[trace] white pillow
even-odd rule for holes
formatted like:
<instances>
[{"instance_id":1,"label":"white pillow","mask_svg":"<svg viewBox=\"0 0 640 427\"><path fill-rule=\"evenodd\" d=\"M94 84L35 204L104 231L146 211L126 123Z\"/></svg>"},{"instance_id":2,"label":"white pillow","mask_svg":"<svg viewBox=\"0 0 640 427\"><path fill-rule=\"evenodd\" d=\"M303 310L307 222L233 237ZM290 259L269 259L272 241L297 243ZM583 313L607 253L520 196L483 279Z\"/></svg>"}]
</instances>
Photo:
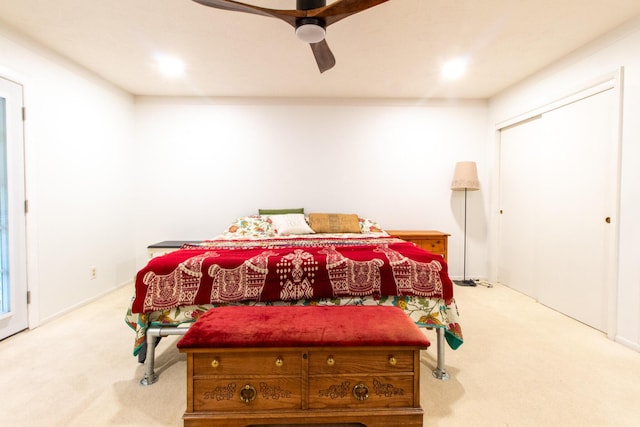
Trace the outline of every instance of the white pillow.
<instances>
[{"instance_id":1,"label":"white pillow","mask_svg":"<svg viewBox=\"0 0 640 427\"><path fill-rule=\"evenodd\" d=\"M280 215L271 215L270 219L272 223L272 227L276 229L278 234L283 235L288 235L311 234L315 232L310 228L305 219L304 214L284 214Z\"/></svg>"}]
</instances>

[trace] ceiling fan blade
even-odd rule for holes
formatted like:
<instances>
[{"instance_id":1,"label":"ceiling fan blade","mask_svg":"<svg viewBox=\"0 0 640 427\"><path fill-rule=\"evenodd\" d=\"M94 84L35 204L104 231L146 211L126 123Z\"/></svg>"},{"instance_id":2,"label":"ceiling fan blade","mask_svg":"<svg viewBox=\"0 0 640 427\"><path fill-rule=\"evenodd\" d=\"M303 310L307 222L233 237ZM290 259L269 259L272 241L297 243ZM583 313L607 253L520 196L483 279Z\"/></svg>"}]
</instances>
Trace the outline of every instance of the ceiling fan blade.
<instances>
[{"instance_id":1,"label":"ceiling fan blade","mask_svg":"<svg viewBox=\"0 0 640 427\"><path fill-rule=\"evenodd\" d=\"M386 2L389 0L337 0L326 7L326 2L320 1L316 2L312 1L308 2L309 7L325 4L325 6L309 9L281 10L261 7L232 0L192 0L202 5L222 10L235 11L277 18L284 21L296 29L301 18L314 18L312 24L325 28L330 25L352 15ZM317 43L309 43L321 73L334 67L336 63L335 58L325 39Z\"/></svg>"},{"instance_id":2,"label":"ceiling fan blade","mask_svg":"<svg viewBox=\"0 0 640 427\"><path fill-rule=\"evenodd\" d=\"M345 18L388 1L389 0L339 0L323 8L320 8L309 11L307 16L313 16L323 18L328 26Z\"/></svg>"},{"instance_id":3,"label":"ceiling fan blade","mask_svg":"<svg viewBox=\"0 0 640 427\"><path fill-rule=\"evenodd\" d=\"M336 63L335 58L328 45L325 38L323 40L317 43L311 43L310 45L319 69L321 73L330 69L334 67Z\"/></svg>"},{"instance_id":4,"label":"ceiling fan blade","mask_svg":"<svg viewBox=\"0 0 640 427\"><path fill-rule=\"evenodd\" d=\"M271 17L280 19L295 27L297 18L306 16L305 11L295 10L282 10L266 8L248 4L232 0L192 0L195 2L205 6L223 10L236 11Z\"/></svg>"}]
</instances>

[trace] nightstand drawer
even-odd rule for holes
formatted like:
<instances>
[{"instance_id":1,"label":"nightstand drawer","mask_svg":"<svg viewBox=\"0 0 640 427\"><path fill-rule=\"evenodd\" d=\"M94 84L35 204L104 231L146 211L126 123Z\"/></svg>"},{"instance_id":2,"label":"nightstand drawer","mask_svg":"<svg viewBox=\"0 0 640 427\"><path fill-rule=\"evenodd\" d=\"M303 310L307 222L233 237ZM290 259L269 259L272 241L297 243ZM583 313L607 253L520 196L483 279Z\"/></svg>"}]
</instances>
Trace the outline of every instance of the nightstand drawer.
<instances>
[{"instance_id":1,"label":"nightstand drawer","mask_svg":"<svg viewBox=\"0 0 640 427\"><path fill-rule=\"evenodd\" d=\"M443 254L446 248L446 244L445 244L444 240L439 239L435 240L423 240L421 239L412 241L421 248L433 253L439 254Z\"/></svg>"},{"instance_id":2,"label":"nightstand drawer","mask_svg":"<svg viewBox=\"0 0 640 427\"><path fill-rule=\"evenodd\" d=\"M387 233L394 237L416 244L420 248L437 255L441 255L447 262L448 242L448 234L437 231L429 230L387 230Z\"/></svg>"}]
</instances>

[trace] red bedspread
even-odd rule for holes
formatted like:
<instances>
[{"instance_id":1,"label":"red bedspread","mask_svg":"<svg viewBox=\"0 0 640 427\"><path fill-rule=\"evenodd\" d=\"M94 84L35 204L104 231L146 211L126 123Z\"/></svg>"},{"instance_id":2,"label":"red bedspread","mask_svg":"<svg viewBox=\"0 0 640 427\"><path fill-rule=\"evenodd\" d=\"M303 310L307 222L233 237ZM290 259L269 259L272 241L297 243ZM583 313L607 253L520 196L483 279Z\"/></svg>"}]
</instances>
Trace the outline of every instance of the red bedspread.
<instances>
[{"instance_id":1,"label":"red bedspread","mask_svg":"<svg viewBox=\"0 0 640 427\"><path fill-rule=\"evenodd\" d=\"M449 300L454 296L446 265L441 257L427 252L411 243L390 237L346 239L342 238L315 238L252 240L215 240L184 247L177 251L152 259L136 276L136 292L132 307L133 313L144 313L186 305L233 302L246 300L261 301L293 301L303 299L335 298L347 296L399 296L408 295Z\"/></svg>"}]
</instances>

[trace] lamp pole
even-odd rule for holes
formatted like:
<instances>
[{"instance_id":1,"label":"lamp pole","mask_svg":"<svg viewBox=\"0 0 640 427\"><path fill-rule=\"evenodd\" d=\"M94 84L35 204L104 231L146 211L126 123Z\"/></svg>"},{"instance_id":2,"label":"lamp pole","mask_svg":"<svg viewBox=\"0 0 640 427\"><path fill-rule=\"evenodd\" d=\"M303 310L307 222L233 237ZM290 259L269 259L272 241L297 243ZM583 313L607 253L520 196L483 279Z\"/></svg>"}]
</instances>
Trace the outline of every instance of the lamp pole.
<instances>
[{"instance_id":1,"label":"lamp pole","mask_svg":"<svg viewBox=\"0 0 640 427\"><path fill-rule=\"evenodd\" d=\"M475 162L466 161L464 162L457 162L451 186L451 190L464 190L464 231L463 254L463 280L454 280L455 283L462 286L477 286L476 282L473 280L467 279L466 274L467 244L467 204L468 190L479 190L479 181L477 175L477 171Z\"/></svg>"}]
</instances>

